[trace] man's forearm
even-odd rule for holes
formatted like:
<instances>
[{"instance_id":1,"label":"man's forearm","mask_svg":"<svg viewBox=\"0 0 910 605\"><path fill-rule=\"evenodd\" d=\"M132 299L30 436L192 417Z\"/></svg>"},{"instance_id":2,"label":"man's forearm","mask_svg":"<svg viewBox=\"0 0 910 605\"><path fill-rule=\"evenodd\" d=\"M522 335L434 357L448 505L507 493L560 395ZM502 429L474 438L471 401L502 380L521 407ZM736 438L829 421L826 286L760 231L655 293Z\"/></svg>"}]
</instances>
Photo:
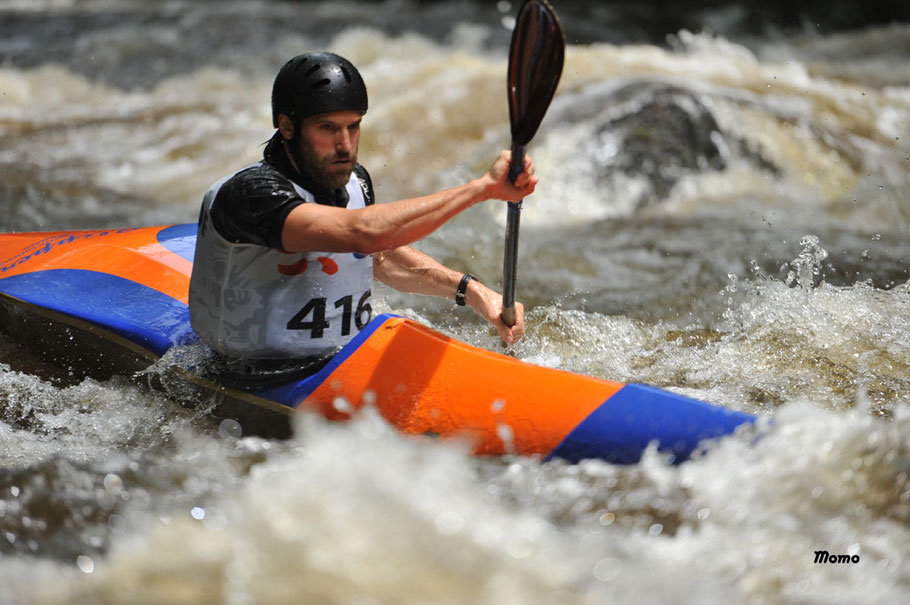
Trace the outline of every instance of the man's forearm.
<instances>
[{"instance_id":1,"label":"man's forearm","mask_svg":"<svg viewBox=\"0 0 910 605\"><path fill-rule=\"evenodd\" d=\"M285 251L296 252L315 250L333 252L348 251L367 254L396 249L414 242L433 232L454 216L473 205L486 199L489 193L488 179L480 178L463 185L426 196L370 206L355 210L349 210L316 204L302 204L293 209L285 221L282 233L282 244Z\"/></svg>"},{"instance_id":2,"label":"man's forearm","mask_svg":"<svg viewBox=\"0 0 910 605\"><path fill-rule=\"evenodd\" d=\"M380 281L398 290L406 292L433 295L454 300L455 294L463 274L446 267L428 256L407 246L405 246L374 255L374 276ZM501 319L502 298L500 294L484 285L475 278L466 283L465 301L475 312L495 326L504 342L512 343L518 340L524 332L524 312L521 303L516 302L517 320L514 326L506 326Z\"/></svg>"},{"instance_id":3,"label":"man's forearm","mask_svg":"<svg viewBox=\"0 0 910 605\"><path fill-rule=\"evenodd\" d=\"M454 297L455 291L461 278L462 274L446 267L432 258L408 246L403 246L374 255L374 276L383 283L402 292L448 297Z\"/></svg>"},{"instance_id":4,"label":"man's forearm","mask_svg":"<svg viewBox=\"0 0 910 605\"><path fill-rule=\"evenodd\" d=\"M481 178L465 184L422 197L403 200L387 204L374 205L364 209L360 218L364 224L364 229L370 232L369 239L373 241L377 251L392 250L415 242L430 234L456 215L479 202L488 199L487 194L488 186Z\"/></svg>"}]
</instances>

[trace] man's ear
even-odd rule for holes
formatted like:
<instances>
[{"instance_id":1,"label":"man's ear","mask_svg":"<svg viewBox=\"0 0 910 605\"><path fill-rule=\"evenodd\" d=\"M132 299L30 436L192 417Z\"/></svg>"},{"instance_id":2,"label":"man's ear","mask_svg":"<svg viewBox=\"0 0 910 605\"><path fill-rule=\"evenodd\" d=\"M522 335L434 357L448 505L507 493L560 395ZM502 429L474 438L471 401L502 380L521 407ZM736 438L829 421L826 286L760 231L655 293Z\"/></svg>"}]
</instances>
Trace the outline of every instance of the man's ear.
<instances>
[{"instance_id":1,"label":"man's ear","mask_svg":"<svg viewBox=\"0 0 910 605\"><path fill-rule=\"evenodd\" d=\"M295 131L293 121L285 114L279 114L278 119L278 129L284 139L289 140L293 139Z\"/></svg>"}]
</instances>

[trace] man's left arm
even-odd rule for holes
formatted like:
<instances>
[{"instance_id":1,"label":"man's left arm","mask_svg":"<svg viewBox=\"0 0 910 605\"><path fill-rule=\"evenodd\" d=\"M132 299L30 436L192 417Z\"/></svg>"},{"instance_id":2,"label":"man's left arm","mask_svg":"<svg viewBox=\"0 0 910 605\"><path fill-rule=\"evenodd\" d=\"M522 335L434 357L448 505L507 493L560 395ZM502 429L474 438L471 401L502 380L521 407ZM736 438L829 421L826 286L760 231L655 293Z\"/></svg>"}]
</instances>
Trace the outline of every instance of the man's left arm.
<instances>
[{"instance_id":1,"label":"man's left arm","mask_svg":"<svg viewBox=\"0 0 910 605\"><path fill-rule=\"evenodd\" d=\"M464 274L446 267L437 261L409 246L402 246L391 250L374 254L374 277L383 283L402 292L430 295L453 299ZM524 334L524 316L522 303L516 302L516 324L511 327L506 326L501 318L502 296L475 279L468 282L464 301L479 314L496 327L503 342L510 344L516 342Z\"/></svg>"}]
</instances>

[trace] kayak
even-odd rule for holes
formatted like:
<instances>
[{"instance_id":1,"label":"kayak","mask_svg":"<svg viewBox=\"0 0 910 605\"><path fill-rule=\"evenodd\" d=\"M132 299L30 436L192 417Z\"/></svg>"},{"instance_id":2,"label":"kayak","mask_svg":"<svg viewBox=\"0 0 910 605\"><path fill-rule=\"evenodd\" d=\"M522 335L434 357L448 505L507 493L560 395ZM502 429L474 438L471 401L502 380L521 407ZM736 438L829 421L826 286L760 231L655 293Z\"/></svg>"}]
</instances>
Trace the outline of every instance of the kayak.
<instances>
[{"instance_id":1,"label":"kayak","mask_svg":"<svg viewBox=\"0 0 910 605\"><path fill-rule=\"evenodd\" d=\"M210 411L217 417L239 421L244 433L278 435L289 433L293 415L302 410L315 411L332 420L348 420L364 406L371 406L402 433L434 439L464 438L477 455L513 454L574 462L595 457L614 463L635 463L652 443L675 462L685 461L708 440L722 437L755 421L756 417L645 385L614 382L536 365L460 342L407 318L386 314L377 315L316 374L245 390L220 384L187 364L165 363L170 379L145 370L184 351L202 347L189 322L188 291L197 231L196 223L126 229L0 234L0 327L19 343L39 343L40 352L87 376L104 379L116 374L143 377L154 387L165 389L175 376L182 382L181 402Z\"/></svg>"}]
</instances>

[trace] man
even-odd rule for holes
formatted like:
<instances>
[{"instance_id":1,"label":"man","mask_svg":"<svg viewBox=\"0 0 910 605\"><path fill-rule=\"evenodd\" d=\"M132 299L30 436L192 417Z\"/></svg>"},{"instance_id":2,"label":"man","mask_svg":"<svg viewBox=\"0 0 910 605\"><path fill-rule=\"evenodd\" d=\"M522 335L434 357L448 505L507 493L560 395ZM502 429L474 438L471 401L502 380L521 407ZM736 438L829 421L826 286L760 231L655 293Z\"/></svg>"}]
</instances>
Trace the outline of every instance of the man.
<instances>
[{"instance_id":1,"label":"man","mask_svg":"<svg viewBox=\"0 0 910 605\"><path fill-rule=\"evenodd\" d=\"M328 358L368 323L372 313L370 302L374 278L402 291L454 298L457 304L467 304L496 327L504 343L515 343L524 333L523 307L516 303L516 325L507 327L500 318L501 296L469 275L455 272L407 245L430 234L461 211L489 198L515 202L532 193L538 181L529 158L514 185L508 179L509 151L503 151L485 175L466 184L423 197L374 206L370 176L357 160L361 121L368 108L366 87L356 68L344 58L330 53L309 53L292 58L278 73L272 91L273 125L278 129L265 148L263 161L217 182L204 196L189 296L191 324L204 342L227 359L293 359L302 362Z\"/></svg>"}]
</instances>

